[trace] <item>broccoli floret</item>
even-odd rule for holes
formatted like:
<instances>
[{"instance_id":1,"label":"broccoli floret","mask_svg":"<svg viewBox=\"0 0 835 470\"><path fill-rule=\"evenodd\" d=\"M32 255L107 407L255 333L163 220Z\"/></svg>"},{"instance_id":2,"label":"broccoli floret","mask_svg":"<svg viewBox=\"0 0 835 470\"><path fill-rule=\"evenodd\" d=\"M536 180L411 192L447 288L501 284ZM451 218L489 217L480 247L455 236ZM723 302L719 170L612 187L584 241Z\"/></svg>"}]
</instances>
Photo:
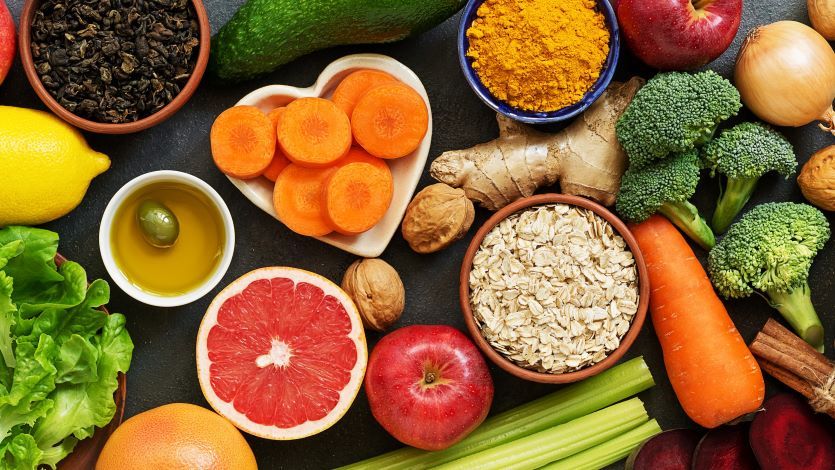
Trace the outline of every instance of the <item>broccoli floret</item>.
<instances>
[{"instance_id":1,"label":"broccoli floret","mask_svg":"<svg viewBox=\"0 0 835 470\"><path fill-rule=\"evenodd\" d=\"M736 114L742 106L739 93L729 81L712 71L694 73L672 72L658 74L639 90L616 124L617 137L629 157L631 165L639 168L673 153L685 152L707 142L712 136L718 124Z\"/></svg>"},{"instance_id":2,"label":"broccoli floret","mask_svg":"<svg viewBox=\"0 0 835 470\"><path fill-rule=\"evenodd\" d=\"M713 284L722 295L728 298L740 298L749 296L756 291L763 293L769 300L770 304L779 311L803 339L822 351L824 338L823 328L811 302L808 275L813 259L830 237L830 228L826 218L819 210L806 204L784 202L762 204L752 209L730 228L725 236L708 255L708 268Z\"/></svg>"},{"instance_id":3,"label":"broccoli floret","mask_svg":"<svg viewBox=\"0 0 835 470\"><path fill-rule=\"evenodd\" d=\"M699 180L700 166L698 153L695 149L687 152L672 155L665 159L657 161L646 167L637 169L631 166L624 174L616 206L618 213L630 222L642 222L657 212L667 217L693 240L706 249L712 248L715 244L714 235L707 223L699 214L698 209L688 201L694 194Z\"/></svg>"},{"instance_id":4,"label":"broccoli floret","mask_svg":"<svg viewBox=\"0 0 835 470\"><path fill-rule=\"evenodd\" d=\"M724 233L751 197L759 179L766 173L775 171L787 177L796 172L797 160L791 144L779 133L767 126L755 123L745 122L725 131L717 138L708 143L703 149L702 155L705 166L711 169L713 174L718 173L726 177L727 181L720 195L711 225L716 233Z\"/></svg>"}]
</instances>

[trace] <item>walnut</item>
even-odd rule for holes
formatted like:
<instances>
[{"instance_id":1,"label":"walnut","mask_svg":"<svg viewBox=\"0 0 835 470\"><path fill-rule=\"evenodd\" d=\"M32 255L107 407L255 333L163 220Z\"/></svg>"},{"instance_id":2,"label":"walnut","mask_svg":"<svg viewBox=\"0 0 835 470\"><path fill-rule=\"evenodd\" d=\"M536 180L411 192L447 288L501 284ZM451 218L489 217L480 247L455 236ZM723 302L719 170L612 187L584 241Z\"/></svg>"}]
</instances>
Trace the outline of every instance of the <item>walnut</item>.
<instances>
[{"instance_id":1,"label":"walnut","mask_svg":"<svg viewBox=\"0 0 835 470\"><path fill-rule=\"evenodd\" d=\"M407 208L402 225L402 234L413 250L419 253L432 253L447 247L455 241L463 237L472 225L474 218L474 205L466 196L464 190L454 188L442 183L437 183L425 188L416 195Z\"/></svg>"},{"instance_id":2,"label":"walnut","mask_svg":"<svg viewBox=\"0 0 835 470\"><path fill-rule=\"evenodd\" d=\"M815 153L803 167L799 175L797 180L801 190L806 199L814 205L822 209L829 211L835 211L835 145L831 145Z\"/></svg>"},{"instance_id":3,"label":"walnut","mask_svg":"<svg viewBox=\"0 0 835 470\"><path fill-rule=\"evenodd\" d=\"M357 260L347 270L343 278L342 287L354 301L362 318L364 325L377 331L382 331L394 324L400 317L404 309L405 297L405 290L401 280L395 269L384 261L375 258Z\"/></svg>"}]
</instances>

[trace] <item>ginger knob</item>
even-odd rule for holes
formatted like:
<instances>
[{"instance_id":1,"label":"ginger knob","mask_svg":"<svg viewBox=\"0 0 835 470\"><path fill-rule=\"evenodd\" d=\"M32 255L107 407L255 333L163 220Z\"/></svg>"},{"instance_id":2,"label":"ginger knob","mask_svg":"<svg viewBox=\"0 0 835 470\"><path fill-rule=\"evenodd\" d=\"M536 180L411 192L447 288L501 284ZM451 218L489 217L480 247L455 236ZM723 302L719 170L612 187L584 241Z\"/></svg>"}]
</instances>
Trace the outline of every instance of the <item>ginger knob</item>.
<instances>
[{"instance_id":1,"label":"ginger knob","mask_svg":"<svg viewBox=\"0 0 835 470\"><path fill-rule=\"evenodd\" d=\"M822 209L829 211L835 211L835 145L831 145L815 153L803 167L797 179L799 185L802 192L806 199L814 205Z\"/></svg>"},{"instance_id":2,"label":"ginger knob","mask_svg":"<svg viewBox=\"0 0 835 470\"><path fill-rule=\"evenodd\" d=\"M407 208L402 225L402 233L404 238L413 250L419 253L431 253L441 250L464 236L471 226L474 219L474 206L463 190L454 188L442 183L438 183L425 188L416 195Z\"/></svg>"},{"instance_id":3,"label":"ginger knob","mask_svg":"<svg viewBox=\"0 0 835 470\"><path fill-rule=\"evenodd\" d=\"M357 260L347 269L342 282L342 289L352 298L358 309L365 326L377 331L383 331L396 322L400 317L404 309L405 299L405 290L401 280L395 269L384 261L375 258Z\"/></svg>"}]
</instances>

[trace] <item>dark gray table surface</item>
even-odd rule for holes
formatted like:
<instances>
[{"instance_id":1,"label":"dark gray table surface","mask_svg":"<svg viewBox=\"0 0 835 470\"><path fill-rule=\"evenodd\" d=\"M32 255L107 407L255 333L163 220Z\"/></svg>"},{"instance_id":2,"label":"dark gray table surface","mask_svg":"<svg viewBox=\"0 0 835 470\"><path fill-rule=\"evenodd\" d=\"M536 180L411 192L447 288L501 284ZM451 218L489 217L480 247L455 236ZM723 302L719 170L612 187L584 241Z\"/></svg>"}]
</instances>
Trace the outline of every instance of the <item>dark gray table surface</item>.
<instances>
[{"instance_id":1,"label":"dark gray table surface","mask_svg":"<svg viewBox=\"0 0 835 470\"><path fill-rule=\"evenodd\" d=\"M430 160L446 150L464 148L497 137L494 114L474 96L460 71L456 53L457 16L424 35L394 44L335 48L308 55L259 80L224 88L204 80L196 94L176 116L149 131L125 136L86 135L92 147L111 156L112 169L95 179L82 204L72 213L46 227L61 234L60 252L85 266L90 277L109 279L100 258L97 237L100 219L108 201L123 184L143 173L164 169L184 171L204 179L218 191L230 207L236 227L237 244L234 260L222 283L205 298L182 308L162 309L141 305L112 285L111 310L127 314L129 330L136 346L128 379L126 417L170 402L188 402L207 406L197 382L195 363L195 338L200 321L213 296L225 285L256 267L286 265L311 270L338 282L354 256L310 238L297 236L245 199L212 164L208 136L214 117L251 90L267 84L310 85L327 64L344 55L357 52L374 52L389 55L408 65L422 79L430 98L435 125ZM362 391L348 413L328 431L299 441L277 442L247 436L261 468L332 468L400 447L372 418L365 395ZM382 257L400 271L406 290L406 310L398 326L417 324L447 324L466 329L458 306L458 271L473 228L465 239L438 254L420 255L413 253L398 232ZM649 321L626 357L644 355L658 384L640 395L664 429L696 426L684 415L666 378L659 346ZM709 67L730 78L735 57L745 34L757 25L791 18L808 24L805 0L746 0L742 24L733 45ZM830 242L813 265L811 279L813 299L825 327L828 355L832 358L835 333L835 242ZM557 389L557 387L521 381L491 365L496 388L492 412L500 412ZM748 342L769 316L779 315L758 296L727 303L731 315ZM45 109L26 81L18 60L0 91L0 104ZM803 200L795 181L771 175L764 177L750 205L766 201ZM809 125L801 129L782 129L794 145L802 163L817 149L835 143L835 139ZM244 0L205 0L214 32L225 23ZM718 191L716 182L704 177L695 201L708 215ZM617 77L653 74L628 54L622 54ZM10 7L17 18L24 0L11 0ZM488 211L478 209L475 228L489 216ZM768 380L768 394L783 389L778 383ZM380 334L368 333L369 349L379 340ZM426 170L419 187L433 183Z\"/></svg>"}]
</instances>

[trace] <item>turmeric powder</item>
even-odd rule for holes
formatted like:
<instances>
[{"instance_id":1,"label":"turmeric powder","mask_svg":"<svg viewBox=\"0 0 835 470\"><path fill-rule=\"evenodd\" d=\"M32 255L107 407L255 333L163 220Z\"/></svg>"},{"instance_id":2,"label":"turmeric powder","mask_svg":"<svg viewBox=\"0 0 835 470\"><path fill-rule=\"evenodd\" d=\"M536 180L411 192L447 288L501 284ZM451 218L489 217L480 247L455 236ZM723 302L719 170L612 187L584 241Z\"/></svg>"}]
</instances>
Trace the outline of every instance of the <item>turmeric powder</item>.
<instances>
[{"instance_id":1,"label":"turmeric powder","mask_svg":"<svg viewBox=\"0 0 835 470\"><path fill-rule=\"evenodd\" d=\"M466 33L470 44L466 55L472 59L472 66L481 81L496 98L518 109L540 112L554 111L578 102L597 80L609 52L610 35L603 16L594 0L486 0L477 11L477 16Z\"/></svg>"}]
</instances>

